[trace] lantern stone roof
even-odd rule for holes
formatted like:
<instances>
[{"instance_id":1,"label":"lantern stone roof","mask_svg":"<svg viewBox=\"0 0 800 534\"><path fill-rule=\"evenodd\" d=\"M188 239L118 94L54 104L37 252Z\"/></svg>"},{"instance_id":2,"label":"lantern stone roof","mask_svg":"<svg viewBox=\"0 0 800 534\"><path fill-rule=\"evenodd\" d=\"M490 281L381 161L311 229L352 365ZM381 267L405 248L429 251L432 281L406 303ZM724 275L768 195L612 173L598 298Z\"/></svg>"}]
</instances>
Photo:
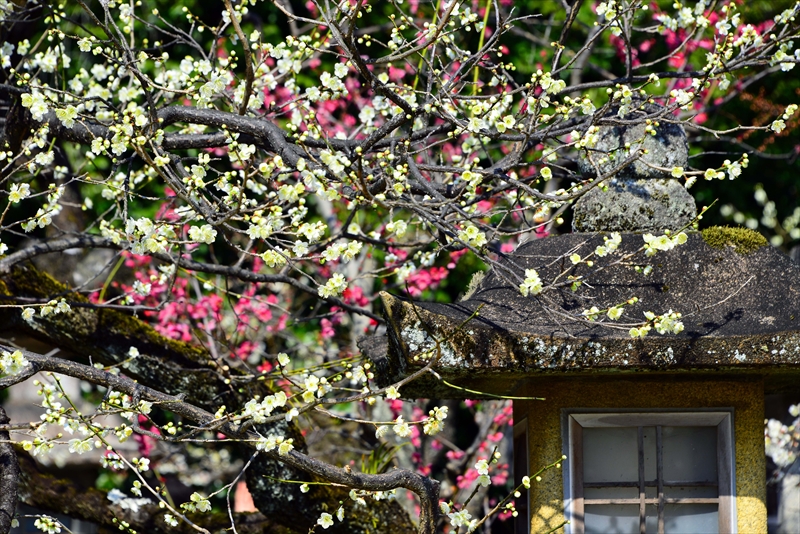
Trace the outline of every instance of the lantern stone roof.
<instances>
[{"instance_id":1,"label":"lantern stone roof","mask_svg":"<svg viewBox=\"0 0 800 534\"><path fill-rule=\"evenodd\" d=\"M382 296L387 322L387 342L373 341L366 351L376 363L381 383L393 383L422 367L433 357L439 357L432 369L447 382L468 389L494 394L512 394L516 382L522 378L567 373L598 374L643 372L756 374L768 377L768 389L783 390L800 377L800 268L786 256L766 244L749 253L736 252L743 247L727 229L710 229L689 235L687 243L648 258L641 253L622 263L617 255L596 259L593 268L582 265L573 266L567 258L574 253L584 255L604 242L601 234L564 234L526 243L501 264L520 274L535 267L543 280L585 275L586 291L573 292L569 283L546 291L534 297L523 297L519 290L496 271L489 273L468 299L452 304L403 301L384 292ZM628 324L644 321L646 311L661 315L671 310L682 313L683 332L659 334L653 329L644 338L631 338ZM444 384L436 375L428 374L405 386L404 395L428 397L469 397L474 395ZM601 310L626 302L636 296L637 302L624 306L624 315L614 322L602 314L592 321L575 317L593 305ZM643 245L642 234L623 234L618 253L631 254Z\"/></svg>"},{"instance_id":2,"label":"lantern stone roof","mask_svg":"<svg viewBox=\"0 0 800 534\"><path fill-rule=\"evenodd\" d=\"M659 230L673 236L697 214L692 198L678 182L666 176L668 168L687 165L683 130L668 122L652 135L640 135L615 126L601 128L598 152L619 155L612 147L626 146L626 154L638 149L627 137L648 143L642 168L630 166L612 179L608 186L580 199L575 208L576 232L529 241L501 258L468 298L453 304L413 302L382 293L387 335L363 339L358 346L374 361L377 381L383 386L408 378L434 360L429 370L403 386L400 393L407 397L446 398L475 398L484 395L512 395L521 381L568 375L587 377L657 375L740 377L764 379L766 391L785 391L800 383L800 268L755 231L718 227L687 233L686 242L648 257L643 249L647 232ZM630 329L651 317L680 312L683 331L660 334L653 327L645 337L631 337ZM543 283L542 292L524 297L519 285L533 268ZM602 257L592 253L616 232L621 237L617 250ZM605 312L616 305L625 311L617 320L611 320ZM648 104L637 112L656 115L659 109ZM607 162L601 157L591 165L602 173ZM593 261L574 264L569 258L575 254Z\"/></svg>"}]
</instances>

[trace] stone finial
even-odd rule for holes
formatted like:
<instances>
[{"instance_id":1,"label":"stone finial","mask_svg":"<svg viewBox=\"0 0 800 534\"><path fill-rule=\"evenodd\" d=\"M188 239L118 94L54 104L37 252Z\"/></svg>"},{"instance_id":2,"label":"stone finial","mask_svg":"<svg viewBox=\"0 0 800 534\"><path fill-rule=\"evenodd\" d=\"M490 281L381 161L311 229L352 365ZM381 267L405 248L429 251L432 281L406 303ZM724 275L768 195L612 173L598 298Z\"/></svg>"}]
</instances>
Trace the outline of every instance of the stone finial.
<instances>
[{"instance_id":1,"label":"stone finial","mask_svg":"<svg viewBox=\"0 0 800 534\"><path fill-rule=\"evenodd\" d=\"M625 115L618 125L605 125L600 127L597 143L590 153L591 161L583 156L579 161L580 170L585 174L606 173L612 170L636 150L643 149L648 152L599 186L591 190L577 201L574 207L573 230L577 232L622 231L630 232L676 230L689 224L698 213L693 198L670 173L673 167L687 168L688 162L688 150L685 132L680 124L658 119L654 135L646 131L647 125L643 117L657 115L663 108L656 104L645 104ZM613 110L606 116L611 119L617 118L617 110ZM636 124L623 124L636 120Z\"/></svg>"}]
</instances>

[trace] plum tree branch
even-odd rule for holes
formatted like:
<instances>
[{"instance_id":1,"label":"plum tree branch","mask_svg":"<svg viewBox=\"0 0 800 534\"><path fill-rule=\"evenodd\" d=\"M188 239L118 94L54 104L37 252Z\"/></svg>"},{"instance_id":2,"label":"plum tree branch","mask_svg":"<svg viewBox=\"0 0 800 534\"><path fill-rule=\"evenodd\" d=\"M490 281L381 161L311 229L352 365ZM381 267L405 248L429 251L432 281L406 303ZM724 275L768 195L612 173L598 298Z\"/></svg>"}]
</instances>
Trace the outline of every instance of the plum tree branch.
<instances>
[{"instance_id":1,"label":"plum tree branch","mask_svg":"<svg viewBox=\"0 0 800 534\"><path fill-rule=\"evenodd\" d=\"M239 425L230 422L221 424L212 413L186 402L182 396L171 395L138 383L129 378L87 365L23 350L23 355L38 372L47 371L76 378L158 404L162 408L193 422L201 427L212 427L228 436L241 442L254 450L262 438L257 432L242 432ZM317 476L331 483L361 490L376 491L387 491L400 488L408 489L419 497L421 510L419 534L432 534L438 511L438 482L413 471L397 469L381 474L365 474L333 466L296 450L282 456L276 450L261 452L275 460ZM0 345L0 350L14 351L13 348Z\"/></svg>"}]
</instances>

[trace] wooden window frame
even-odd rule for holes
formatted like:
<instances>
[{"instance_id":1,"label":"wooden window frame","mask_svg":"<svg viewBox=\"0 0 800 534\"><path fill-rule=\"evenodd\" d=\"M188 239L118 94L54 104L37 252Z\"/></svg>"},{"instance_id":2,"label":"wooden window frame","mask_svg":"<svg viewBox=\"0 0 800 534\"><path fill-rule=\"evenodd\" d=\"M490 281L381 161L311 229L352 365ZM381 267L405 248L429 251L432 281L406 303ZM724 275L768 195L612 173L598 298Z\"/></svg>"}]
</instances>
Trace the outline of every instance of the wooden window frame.
<instances>
[{"instance_id":1,"label":"wooden window frame","mask_svg":"<svg viewBox=\"0 0 800 534\"><path fill-rule=\"evenodd\" d=\"M568 457L564 472L565 516L570 521L568 534L584 534L583 459L583 428L614 427L639 427L638 455L642 456L642 427L682 426L717 427L717 455L718 497L711 499L681 499L673 501L678 504L701 503L718 503L719 533L736 533L735 489L735 467L733 430L733 409L726 410L682 412L676 411L654 412L595 412L579 410L569 410L564 412L563 438L564 452ZM635 503L629 503L624 499L609 499L607 504L640 504L640 531L644 533L644 508L646 504L656 505L659 510L659 532L663 532L663 506L673 502L664 498L662 477L658 475L657 486L658 498L645 498L645 484L643 470L643 462L639 460L639 497ZM660 475L661 454L657 455L658 470ZM656 438L660 443L660 431Z\"/></svg>"}]
</instances>

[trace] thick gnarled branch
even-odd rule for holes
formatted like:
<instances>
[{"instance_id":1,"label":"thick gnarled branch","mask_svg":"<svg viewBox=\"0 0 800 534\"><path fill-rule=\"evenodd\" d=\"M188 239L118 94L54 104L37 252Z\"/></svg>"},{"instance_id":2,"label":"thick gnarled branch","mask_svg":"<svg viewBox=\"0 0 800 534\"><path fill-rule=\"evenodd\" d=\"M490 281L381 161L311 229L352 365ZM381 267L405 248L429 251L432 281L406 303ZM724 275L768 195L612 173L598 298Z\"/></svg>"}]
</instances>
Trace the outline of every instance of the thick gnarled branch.
<instances>
[{"instance_id":1,"label":"thick gnarled branch","mask_svg":"<svg viewBox=\"0 0 800 534\"><path fill-rule=\"evenodd\" d=\"M240 425L216 419L213 414L185 401L182 396L174 396L140 384L124 376L116 375L105 370L49 356L23 351L25 358L39 371L47 371L77 378L151 402L184 418L193 422L200 427L212 428L255 449L261 436L254 432L242 432ZM398 469L380 474L365 474L333 466L296 450L283 455L274 450L261 453L275 460L311 474L320 480L347 488L371 491L388 491L400 488L408 489L418 496L420 503L420 522L418 528L420 534L433 533L438 511L438 482L413 471ZM407 532L407 526L395 523L380 532ZM360 532L343 522L342 527L331 532ZM379 518L374 508L370 508L369 514L373 520ZM403 515L395 514L395 521L401 519Z\"/></svg>"}]
</instances>

